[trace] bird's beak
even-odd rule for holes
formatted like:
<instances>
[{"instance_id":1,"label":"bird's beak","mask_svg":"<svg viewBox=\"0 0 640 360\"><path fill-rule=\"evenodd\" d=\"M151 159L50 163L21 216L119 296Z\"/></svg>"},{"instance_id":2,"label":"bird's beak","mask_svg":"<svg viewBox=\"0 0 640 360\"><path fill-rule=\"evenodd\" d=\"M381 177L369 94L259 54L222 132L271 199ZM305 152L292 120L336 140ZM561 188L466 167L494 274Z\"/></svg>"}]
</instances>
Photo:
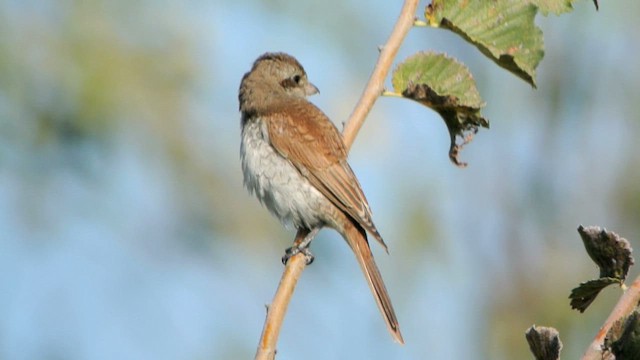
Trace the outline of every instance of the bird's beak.
<instances>
[{"instance_id":1,"label":"bird's beak","mask_svg":"<svg viewBox=\"0 0 640 360\"><path fill-rule=\"evenodd\" d=\"M311 83L307 83L304 87L304 91L306 96L310 96L319 93L319 89L314 85Z\"/></svg>"}]
</instances>

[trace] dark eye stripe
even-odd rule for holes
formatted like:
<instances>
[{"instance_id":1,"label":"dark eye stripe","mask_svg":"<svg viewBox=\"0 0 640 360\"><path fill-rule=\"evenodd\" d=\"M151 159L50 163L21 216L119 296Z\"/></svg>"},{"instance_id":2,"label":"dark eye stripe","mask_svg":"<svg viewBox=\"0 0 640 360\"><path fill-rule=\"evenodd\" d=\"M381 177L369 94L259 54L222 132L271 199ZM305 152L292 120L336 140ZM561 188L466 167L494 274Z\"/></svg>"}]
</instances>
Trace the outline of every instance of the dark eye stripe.
<instances>
[{"instance_id":1,"label":"dark eye stripe","mask_svg":"<svg viewBox=\"0 0 640 360\"><path fill-rule=\"evenodd\" d=\"M281 81L281 86L286 89L291 88L298 86L298 84L295 79L297 76L292 77L294 78L287 78ZM299 78L298 76L298 80L299 82Z\"/></svg>"}]
</instances>

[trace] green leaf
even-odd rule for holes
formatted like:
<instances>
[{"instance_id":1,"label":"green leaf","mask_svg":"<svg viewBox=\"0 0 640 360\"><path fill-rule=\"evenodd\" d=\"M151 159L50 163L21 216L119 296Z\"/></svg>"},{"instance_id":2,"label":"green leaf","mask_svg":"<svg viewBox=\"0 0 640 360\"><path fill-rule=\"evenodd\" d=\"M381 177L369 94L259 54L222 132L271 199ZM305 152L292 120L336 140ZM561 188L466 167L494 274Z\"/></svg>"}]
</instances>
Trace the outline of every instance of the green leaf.
<instances>
[{"instance_id":1,"label":"green leaf","mask_svg":"<svg viewBox=\"0 0 640 360\"><path fill-rule=\"evenodd\" d=\"M542 32L533 22L538 8L529 2L520 0L493 0L489 1L467 0L433 0L431 4L426 7L425 16L431 26L451 30L478 48L483 54L491 59L497 64L511 72L535 87L536 68L544 55Z\"/></svg>"},{"instance_id":2,"label":"green leaf","mask_svg":"<svg viewBox=\"0 0 640 360\"><path fill-rule=\"evenodd\" d=\"M587 308L595 299L601 290L612 284L621 284L621 280L614 278L599 278L601 279L592 280L582 283L576 288L573 289L569 297L571 300L570 304L572 309L576 309L581 312L584 312Z\"/></svg>"},{"instance_id":3,"label":"green leaf","mask_svg":"<svg viewBox=\"0 0 640 360\"><path fill-rule=\"evenodd\" d=\"M564 13L571 12L573 9L572 3L576 0L531 0L531 3L535 4L539 9L542 14L546 16L550 13L557 15Z\"/></svg>"},{"instance_id":4,"label":"green leaf","mask_svg":"<svg viewBox=\"0 0 640 360\"><path fill-rule=\"evenodd\" d=\"M416 101L438 112L444 120L450 132L451 142L449 157L457 166L467 166L459 160L458 155L463 146L470 142L480 126L488 128L490 123L480 115L480 109L485 105L481 98L471 74L465 66L455 60L444 55L431 52L422 52L409 57L395 68L392 78L393 90L402 96Z\"/></svg>"}]
</instances>

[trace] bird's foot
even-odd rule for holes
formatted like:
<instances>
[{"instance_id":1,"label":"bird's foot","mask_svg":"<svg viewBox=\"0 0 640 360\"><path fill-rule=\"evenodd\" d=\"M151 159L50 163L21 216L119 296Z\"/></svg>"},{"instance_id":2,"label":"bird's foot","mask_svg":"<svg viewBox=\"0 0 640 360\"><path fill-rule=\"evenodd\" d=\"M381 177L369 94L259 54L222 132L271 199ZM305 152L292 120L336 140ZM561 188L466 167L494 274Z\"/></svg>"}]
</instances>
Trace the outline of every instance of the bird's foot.
<instances>
[{"instance_id":1,"label":"bird's foot","mask_svg":"<svg viewBox=\"0 0 640 360\"><path fill-rule=\"evenodd\" d=\"M310 265L314 260L314 256L309 248L311 242L320 229L321 228L316 228L309 230L303 228L298 230L293 246L287 249L282 259L283 264L286 265L289 259L299 253L302 253L305 257L306 265Z\"/></svg>"},{"instance_id":2,"label":"bird's foot","mask_svg":"<svg viewBox=\"0 0 640 360\"><path fill-rule=\"evenodd\" d=\"M310 265L314 260L314 256L308 246L302 247L296 246L294 245L286 250L282 258L282 264L286 265L290 258L298 254L298 253L302 253L305 257L306 265Z\"/></svg>"}]
</instances>

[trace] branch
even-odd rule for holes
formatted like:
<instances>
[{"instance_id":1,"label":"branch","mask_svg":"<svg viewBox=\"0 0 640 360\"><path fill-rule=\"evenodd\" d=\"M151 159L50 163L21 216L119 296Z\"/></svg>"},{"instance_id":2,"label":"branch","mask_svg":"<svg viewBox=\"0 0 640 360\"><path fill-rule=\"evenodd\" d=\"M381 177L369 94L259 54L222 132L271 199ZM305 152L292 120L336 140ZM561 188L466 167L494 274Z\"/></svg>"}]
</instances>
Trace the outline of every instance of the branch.
<instances>
[{"instance_id":1,"label":"branch","mask_svg":"<svg viewBox=\"0 0 640 360\"><path fill-rule=\"evenodd\" d=\"M593 341L589 346L582 358L582 360L602 360L602 351L605 338L613 324L619 319L630 314L634 311L640 300L640 276L638 276L631 285L624 293L603 325L600 329Z\"/></svg>"},{"instance_id":2,"label":"branch","mask_svg":"<svg viewBox=\"0 0 640 360\"><path fill-rule=\"evenodd\" d=\"M375 102L384 90L384 82L399 48L407 34L413 25L419 0L405 0L403 7L390 36L380 53L375 67L357 105L345 125L343 132L343 140L348 150L351 146L365 119ZM275 358L277 341L287 308L298 280L306 266L305 255L297 254L289 259L283 273L279 286L272 302L267 311L267 315L255 358L257 360L271 360Z\"/></svg>"},{"instance_id":3,"label":"branch","mask_svg":"<svg viewBox=\"0 0 640 360\"><path fill-rule=\"evenodd\" d=\"M381 49L376 65L364 90L359 101L345 125L343 132L343 138L348 150L353 143L357 134L362 126L366 117L377 99L384 92L384 82L394 60L399 48L407 34L414 24L416 11L419 0L405 0L403 7L396 23L389 38L386 43Z\"/></svg>"},{"instance_id":4,"label":"branch","mask_svg":"<svg viewBox=\"0 0 640 360\"><path fill-rule=\"evenodd\" d=\"M296 285L306 265L305 255L298 254L289 259L285 268L276 293L270 306L267 307L267 314L257 352L255 358L257 360L271 360L275 358L277 342L281 326Z\"/></svg>"}]
</instances>

